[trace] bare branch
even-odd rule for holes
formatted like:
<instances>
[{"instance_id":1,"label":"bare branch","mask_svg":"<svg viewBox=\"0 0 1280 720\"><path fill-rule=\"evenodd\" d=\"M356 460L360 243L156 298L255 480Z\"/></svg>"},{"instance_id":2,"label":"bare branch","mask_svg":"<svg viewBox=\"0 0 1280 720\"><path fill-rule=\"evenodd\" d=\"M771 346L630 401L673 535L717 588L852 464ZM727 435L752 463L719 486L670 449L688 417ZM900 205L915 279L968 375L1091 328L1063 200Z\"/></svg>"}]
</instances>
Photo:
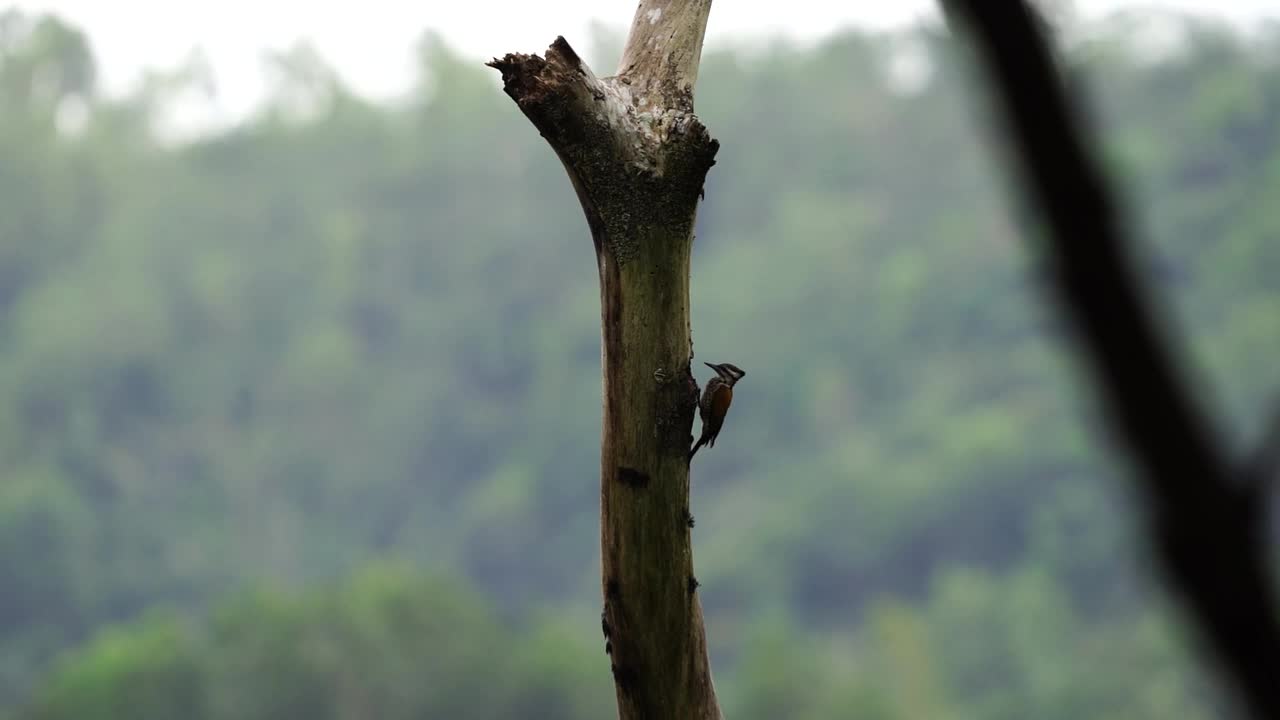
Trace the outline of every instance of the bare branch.
<instances>
[{"instance_id":1,"label":"bare branch","mask_svg":"<svg viewBox=\"0 0 1280 720\"><path fill-rule=\"evenodd\" d=\"M640 0L618 70L618 78L631 86L636 96L637 107L655 106L693 110L693 91L696 81L706 26L711 6L711 0Z\"/></svg>"},{"instance_id":2,"label":"bare branch","mask_svg":"<svg viewBox=\"0 0 1280 720\"><path fill-rule=\"evenodd\" d=\"M1132 263L1115 201L1063 89L1063 82L1042 36L1042 25L1023 1L941 0L951 23L968 30L996 93L1006 127L1019 151L1026 188L1049 222L1051 287L1085 343L1084 360L1095 378L1111 421L1140 466L1134 478L1148 499L1154 539L1166 578L1180 595L1207 644L1256 718L1280 718L1280 683L1275 682L1275 669L1280 666L1280 626L1266 543L1265 506L1229 461L1204 412L1194 401Z\"/></svg>"}]
</instances>

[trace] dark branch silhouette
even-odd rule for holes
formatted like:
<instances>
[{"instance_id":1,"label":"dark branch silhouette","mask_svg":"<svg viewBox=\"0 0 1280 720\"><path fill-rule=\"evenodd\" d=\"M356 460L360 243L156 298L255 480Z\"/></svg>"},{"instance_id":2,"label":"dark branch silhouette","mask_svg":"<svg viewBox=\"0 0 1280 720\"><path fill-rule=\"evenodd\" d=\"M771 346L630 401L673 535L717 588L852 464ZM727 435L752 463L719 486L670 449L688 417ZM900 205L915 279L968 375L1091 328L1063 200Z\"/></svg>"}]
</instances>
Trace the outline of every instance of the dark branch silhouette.
<instances>
[{"instance_id":1,"label":"dark branch silhouette","mask_svg":"<svg viewBox=\"0 0 1280 720\"><path fill-rule=\"evenodd\" d=\"M1280 633L1267 547L1265 484L1257 481L1258 474L1229 458L1203 408L1198 406L1131 259L1119 211L1091 149L1044 38L1042 22L1025 3L982 0L942 0L943 8L954 27L967 31L990 82L1005 126L1018 155L1027 194L1047 220L1049 286L1079 336L1085 366L1092 374L1113 429L1130 451L1136 467L1133 476L1149 507L1151 535L1163 575L1182 600L1202 639L1251 714L1260 718L1280 718Z\"/></svg>"}]
</instances>

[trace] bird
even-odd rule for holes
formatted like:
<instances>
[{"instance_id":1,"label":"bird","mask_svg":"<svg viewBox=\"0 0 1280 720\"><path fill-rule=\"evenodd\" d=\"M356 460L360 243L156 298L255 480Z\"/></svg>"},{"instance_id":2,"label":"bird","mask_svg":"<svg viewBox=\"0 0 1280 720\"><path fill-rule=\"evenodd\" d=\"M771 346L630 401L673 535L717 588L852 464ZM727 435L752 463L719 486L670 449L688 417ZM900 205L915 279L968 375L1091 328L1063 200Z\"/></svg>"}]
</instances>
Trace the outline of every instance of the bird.
<instances>
[{"instance_id":1,"label":"bird","mask_svg":"<svg viewBox=\"0 0 1280 720\"><path fill-rule=\"evenodd\" d=\"M700 399L699 406L702 428L701 437L689 452L689 461L704 444L713 448L722 426L726 415L732 401L734 385L745 375L745 371L730 363L715 364L703 363L715 371L716 375L709 380Z\"/></svg>"}]
</instances>

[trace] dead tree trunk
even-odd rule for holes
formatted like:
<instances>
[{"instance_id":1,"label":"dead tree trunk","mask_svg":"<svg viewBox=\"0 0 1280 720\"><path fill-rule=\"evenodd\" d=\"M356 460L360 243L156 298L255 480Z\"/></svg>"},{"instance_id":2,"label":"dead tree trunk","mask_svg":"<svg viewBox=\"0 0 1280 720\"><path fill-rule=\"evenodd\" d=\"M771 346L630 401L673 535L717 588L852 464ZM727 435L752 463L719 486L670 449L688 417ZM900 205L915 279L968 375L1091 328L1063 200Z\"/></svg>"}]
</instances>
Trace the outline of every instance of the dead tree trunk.
<instances>
[{"instance_id":1,"label":"dead tree trunk","mask_svg":"<svg viewBox=\"0 0 1280 720\"><path fill-rule=\"evenodd\" d=\"M689 367L693 356L689 315L690 255L699 196L718 147L693 112L693 92L711 0L641 0L616 77L597 78L563 38L557 38L543 57L511 53L488 64L502 72L505 89L561 159L586 215L598 263L602 310L603 422L601 457L601 517L603 628L611 660L620 719L717 719L721 717L711 678L701 611L693 571L690 533L688 455L698 388Z\"/></svg>"}]
</instances>

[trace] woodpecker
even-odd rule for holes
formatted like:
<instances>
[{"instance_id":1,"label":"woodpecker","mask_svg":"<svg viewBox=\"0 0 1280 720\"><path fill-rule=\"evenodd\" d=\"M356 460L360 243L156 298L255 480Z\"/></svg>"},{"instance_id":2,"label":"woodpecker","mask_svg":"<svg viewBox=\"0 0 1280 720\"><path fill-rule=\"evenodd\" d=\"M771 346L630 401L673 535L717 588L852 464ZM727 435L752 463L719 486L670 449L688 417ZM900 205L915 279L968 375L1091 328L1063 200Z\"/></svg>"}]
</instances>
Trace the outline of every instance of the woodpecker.
<instances>
[{"instance_id":1,"label":"woodpecker","mask_svg":"<svg viewBox=\"0 0 1280 720\"><path fill-rule=\"evenodd\" d=\"M732 401L733 387L746 373L731 363L716 364L704 363L716 372L716 376L710 379L705 387L699 403L700 416L702 421L702 432L700 438L690 451L689 457L690 461L702 445L713 447L723 424L726 415Z\"/></svg>"}]
</instances>

